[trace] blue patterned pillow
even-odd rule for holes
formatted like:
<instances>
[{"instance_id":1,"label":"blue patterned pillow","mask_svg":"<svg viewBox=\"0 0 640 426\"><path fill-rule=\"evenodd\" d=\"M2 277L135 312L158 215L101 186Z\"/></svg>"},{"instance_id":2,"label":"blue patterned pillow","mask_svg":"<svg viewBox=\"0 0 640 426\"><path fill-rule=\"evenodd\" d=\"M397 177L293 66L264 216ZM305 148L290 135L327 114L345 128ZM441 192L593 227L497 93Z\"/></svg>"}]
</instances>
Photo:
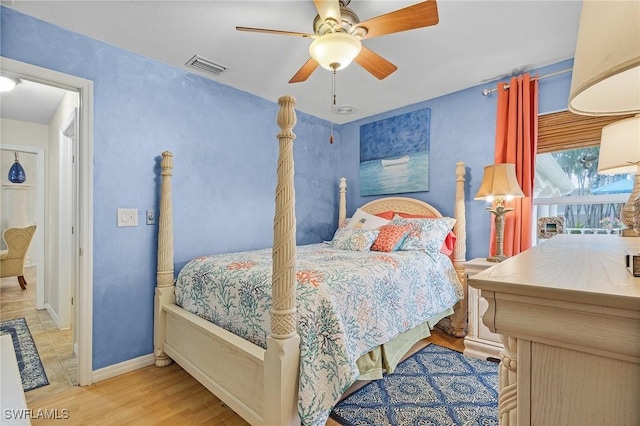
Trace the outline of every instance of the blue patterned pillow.
<instances>
[{"instance_id":1,"label":"blue patterned pillow","mask_svg":"<svg viewBox=\"0 0 640 426\"><path fill-rule=\"evenodd\" d=\"M343 228L339 228L334 235L332 243L335 248L343 250L360 251L369 251L372 245L380 232L377 230L355 229Z\"/></svg>"},{"instance_id":2,"label":"blue patterned pillow","mask_svg":"<svg viewBox=\"0 0 640 426\"><path fill-rule=\"evenodd\" d=\"M399 225L411 225L412 228L399 249L404 251L411 250L440 251L444 241L448 234L452 229L455 223L455 219L450 217L434 218L403 218L396 215L392 221L392 224Z\"/></svg>"}]
</instances>

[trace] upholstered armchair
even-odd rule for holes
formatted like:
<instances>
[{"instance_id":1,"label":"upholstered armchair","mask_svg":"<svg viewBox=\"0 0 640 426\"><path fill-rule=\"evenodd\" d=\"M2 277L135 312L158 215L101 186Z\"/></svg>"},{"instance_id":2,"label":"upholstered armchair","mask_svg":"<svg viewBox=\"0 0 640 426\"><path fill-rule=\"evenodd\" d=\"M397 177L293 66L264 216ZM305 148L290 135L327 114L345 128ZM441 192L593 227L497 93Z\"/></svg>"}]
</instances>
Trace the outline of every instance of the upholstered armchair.
<instances>
[{"instance_id":1,"label":"upholstered armchair","mask_svg":"<svg viewBox=\"0 0 640 426\"><path fill-rule=\"evenodd\" d=\"M26 290L27 283L24 277L24 260L29 246L36 229L35 225L24 228L8 228L2 233L8 249L0 252L0 278L17 276L20 287Z\"/></svg>"}]
</instances>

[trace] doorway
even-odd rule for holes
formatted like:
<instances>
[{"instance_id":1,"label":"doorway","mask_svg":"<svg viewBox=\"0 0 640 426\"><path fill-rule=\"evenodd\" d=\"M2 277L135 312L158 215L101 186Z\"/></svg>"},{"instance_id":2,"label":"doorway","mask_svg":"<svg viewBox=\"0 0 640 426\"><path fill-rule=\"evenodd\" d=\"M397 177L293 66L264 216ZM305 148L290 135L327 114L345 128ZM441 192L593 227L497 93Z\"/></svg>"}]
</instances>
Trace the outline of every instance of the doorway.
<instances>
[{"instance_id":1,"label":"doorway","mask_svg":"<svg viewBox=\"0 0 640 426\"><path fill-rule=\"evenodd\" d=\"M18 185L9 183L3 183L2 188L0 218L0 229L4 230L9 227L22 227L34 224L45 224L45 178L42 172L45 168L45 156L44 147L7 144L5 134L9 131L4 127L3 132L3 142L0 146L1 165L0 170L8 170L11 163L15 159L23 163L29 173L26 183ZM27 254L26 266L35 266L37 271L35 283L37 287L36 296L36 309L45 309L45 286L46 288L44 239L45 231L44 226L40 226L36 231ZM17 202L23 206L17 211L9 211L7 206ZM3 240L1 249L5 249ZM16 200L16 196L20 201Z\"/></svg>"},{"instance_id":2,"label":"doorway","mask_svg":"<svg viewBox=\"0 0 640 426\"><path fill-rule=\"evenodd\" d=\"M92 243L93 204L92 195L92 129L93 85L91 81L77 77L2 57L0 57L0 67L3 75L60 88L77 93L79 100L75 123L66 122L67 128L59 128L60 140L64 141L65 149L71 147L71 152L77 152L75 159L75 175L71 169L70 183L76 196L71 198L71 220L74 224L69 237L73 244L72 250L68 250L72 264L70 269L76 277L77 289L68 291L75 305L74 326L74 333L77 337L77 374L78 384L82 386L92 384L92 276L93 272ZM65 133L70 132L70 124L74 129L71 142L65 140L71 139Z\"/></svg>"}]
</instances>

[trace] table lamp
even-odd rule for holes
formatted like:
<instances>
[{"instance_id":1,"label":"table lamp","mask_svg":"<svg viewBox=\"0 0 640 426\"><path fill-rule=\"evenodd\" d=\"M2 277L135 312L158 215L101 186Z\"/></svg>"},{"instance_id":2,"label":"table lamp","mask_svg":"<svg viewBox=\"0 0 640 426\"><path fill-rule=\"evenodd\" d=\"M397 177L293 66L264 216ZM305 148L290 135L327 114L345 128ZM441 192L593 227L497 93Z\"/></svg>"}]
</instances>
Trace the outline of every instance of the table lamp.
<instances>
[{"instance_id":1,"label":"table lamp","mask_svg":"<svg viewBox=\"0 0 640 426\"><path fill-rule=\"evenodd\" d=\"M598 166L598 174L635 174L634 185L628 200L622 208L621 221L628 228L622 230L621 236L640 236L634 229L634 214L640 214L640 212L634 212L634 202L640 195L640 115L634 117L618 121L603 127L601 137Z\"/></svg>"},{"instance_id":2,"label":"table lamp","mask_svg":"<svg viewBox=\"0 0 640 426\"><path fill-rule=\"evenodd\" d=\"M503 253L503 243L505 214L515 209L504 207L504 202L516 198L525 197L518 183L515 172L515 164L503 163L486 166L484 169L484 176L480 188L475 196L475 200L485 200L491 202L495 201L495 209L490 206L485 209L495 215L494 221L495 225L496 238L495 242L496 246L495 255L487 257L487 261L494 262L501 262L507 258Z\"/></svg>"},{"instance_id":3,"label":"table lamp","mask_svg":"<svg viewBox=\"0 0 640 426\"><path fill-rule=\"evenodd\" d=\"M575 54L569 100L569 110L580 115L603 115L608 116L640 113L640 1L613 1L583 1Z\"/></svg>"}]
</instances>

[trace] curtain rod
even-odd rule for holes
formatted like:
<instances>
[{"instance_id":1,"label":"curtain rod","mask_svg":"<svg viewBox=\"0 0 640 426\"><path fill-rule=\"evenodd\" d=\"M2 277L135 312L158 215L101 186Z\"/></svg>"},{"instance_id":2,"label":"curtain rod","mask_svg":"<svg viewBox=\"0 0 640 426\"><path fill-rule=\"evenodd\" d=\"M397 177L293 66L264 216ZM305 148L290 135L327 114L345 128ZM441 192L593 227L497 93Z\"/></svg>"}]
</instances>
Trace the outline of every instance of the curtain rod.
<instances>
[{"instance_id":1,"label":"curtain rod","mask_svg":"<svg viewBox=\"0 0 640 426\"><path fill-rule=\"evenodd\" d=\"M538 80L566 73L572 71L572 68L568 68L570 69L566 69L554 72L544 75L537 77ZM492 89L485 89L481 92L483 96L487 96L494 92L498 91L497 87ZM509 88L509 84L508 84L504 86L505 90Z\"/></svg>"}]
</instances>

